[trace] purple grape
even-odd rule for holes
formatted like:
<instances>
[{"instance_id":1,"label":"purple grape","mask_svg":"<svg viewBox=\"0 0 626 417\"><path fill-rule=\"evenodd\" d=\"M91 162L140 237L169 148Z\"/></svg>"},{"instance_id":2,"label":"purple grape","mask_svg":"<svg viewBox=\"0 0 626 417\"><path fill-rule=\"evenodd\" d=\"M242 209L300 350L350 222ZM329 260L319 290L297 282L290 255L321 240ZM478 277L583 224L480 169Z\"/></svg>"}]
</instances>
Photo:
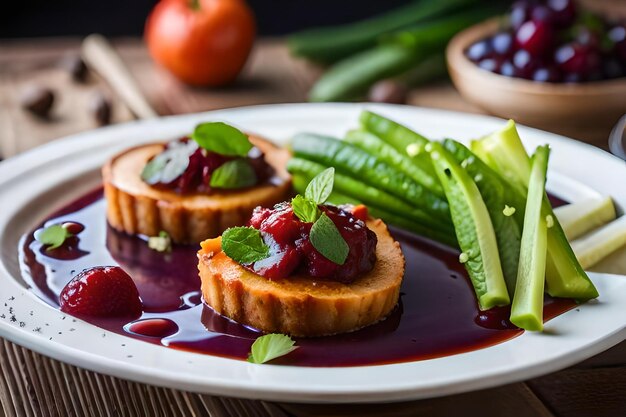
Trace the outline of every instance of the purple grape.
<instances>
[{"instance_id":1,"label":"purple grape","mask_svg":"<svg viewBox=\"0 0 626 417\"><path fill-rule=\"evenodd\" d=\"M554 23L557 27L563 28L568 26L575 22L576 15L576 7L573 0L548 0L547 3L548 8L552 10L552 19Z\"/></svg>"},{"instance_id":2,"label":"purple grape","mask_svg":"<svg viewBox=\"0 0 626 417\"><path fill-rule=\"evenodd\" d=\"M588 46L574 42L563 45L555 52L555 61L561 70L566 73L573 73L578 74L582 79L596 71L600 68L601 60L598 53Z\"/></svg>"},{"instance_id":3,"label":"purple grape","mask_svg":"<svg viewBox=\"0 0 626 417\"><path fill-rule=\"evenodd\" d=\"M576 73L565 73L563 77L563 82L568 83L580 83L583 79L581 75Z\"/></svg>"},{"instance_id":4,"label":"purple grape","mask_svg":"<svg viewBox=\"0 0 626 417\"><path fill-rule=\"evenodd\" d=\"M474 62L478 62L486 58L490 57L493 51L490 40L483 40L475 43L469 47L466 53L467 57Z\"/></svg>"},{"instance_id":5,"label":"purple grape","mask_svg":"<svg viewBox=\"0 0 626 417\"><path fill-rule=\"evenodd\" d=\"M497 55L504 56L508 56L512 54L513 50L513 37L511 33L505 32L500 32L493 36L492 41L492 47L494 51Z\"/></svg>"},{"instance_id":6,"label":"purple grape","mask_svg":"<svg viewBox=\"0 0 626 417\"><path fill-rule=\"evenodd\" d=\"M531 19L537 21L542 21L552 25L553 17L553 11L547 7L543 5L539 4L540 5L536 5L532 8L531 15Z\"/></svg>"},{"instance_id":7,"label":"purple grape","mask_svg":"<svg viewBox=\"0 0 626 417\"><path fill-rule=\"evenodd\" d=\"M603 60L603 73L605 78L610 79L622 77L626 74L624 66L615 58L611 58Z\"/></svg>"},{"instance_id":8,"label":"purple grape","mask_svg":"<svg viewBox=\"0 0 626 417\"><path fill-rule=\"evenodd\" d=\"M596 32L593 31L587 27L583 27L578 30L576 37L576 41L581 44L589 46L596 49L600 48L600 40Z\"/></svg>"},{"instance_id":9,"label":"purple grape","mask_svg":"<svg viewBox=\"0 0 626 417\"><path fill-rule=\"evenodd\" d=\"M560 81L560 77L558 72L555 68L551 67L540 67L534 71L532 76L532 80L539 82L556 82Z\"/></svg>"},{"instance_id":10,"label":"purple grape","mask_svg":"<svg viewBox=\"0 0 626 417\"><path fill-rule=\"evenodd\" d=\"M552 28L547 22L531 20L523 24L516 33L515 39L518 47L526 50L534 56L541 56L551 48L554 36Z\"/></svg>"},{"instance_id":11,"label":"purple grape","mask_svg":"<svg viewBox=\"0 0 626 417\"><path fill-rule=\"evenodd\" d=\"M515 77L516 75L516 71L514 65L509 61L504 61L500 67L499 73L504 76L511 77Z\"/></svg>"},{"instance_id":12,"label":"purple grape","mask_svg":"<svg viewBox=\"0 0 626 417\"><path fill-rule=\"evenodd\" d=\"M520 49L514 54L513 59L513 65L515 69L515 75L522 78L531 79L535 65L532 57L530 53L524 49Z\"/></svg>"},{"instance_id":13,"label":"purple grape","mask_svg":"<svg viewBox=\"0 0 626 417\"><path fill-rule=\"evenodd\" d=\"M530 10L531 8L529 3L525 1L516 1L512 6L509 18L510 20L511 27L515 30L519 29L523 23L530 19Z\"/></svg>"},{"instance_id":14,"label":"purple grape","mask_svg":"<svg viewBox=\"0 0 626 417\"><path fill-rule=\"evenodd\" d=\"M607 35L610 40L617 44L626 40L626 27L619 25L612 27L609 31Z\"/></svg>"},{"instance_id":15,"label":"purple grape","mask_svg":"<svg viewBox=\"0 0 626 417\"><path fill-rule=\"evenodd\" d=\"M492 58L482 59L479 63L478 61L478 66L482 69L492 72L499 72L500 66L500 62L497 60Z\"/></svg>"},{"instance_id":16,"label":"purple grape","mask_svg":"<svg viewBox=\"0 0 626 417\"><path fill-rule=\"evenodd\" d=\"M613 27L608 33L608 37L614 44L614 54L621 59L624 64L626 64L626 27L622 25L618 25Z\"/></svg>"}]
</instances>

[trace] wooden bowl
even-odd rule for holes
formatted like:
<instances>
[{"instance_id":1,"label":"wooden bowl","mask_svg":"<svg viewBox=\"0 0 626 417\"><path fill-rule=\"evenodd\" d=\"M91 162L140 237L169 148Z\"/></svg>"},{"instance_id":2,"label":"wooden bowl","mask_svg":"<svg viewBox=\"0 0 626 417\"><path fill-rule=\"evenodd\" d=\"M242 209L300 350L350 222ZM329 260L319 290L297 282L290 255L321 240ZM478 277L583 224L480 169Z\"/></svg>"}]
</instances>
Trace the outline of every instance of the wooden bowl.
<instances>
[{"instance_id":1,"label":"wooden bowl","mask_svg":"<svg viewBox=\"0 0 626 417\"><path fill-rule=\"evenodd\" d=\"M480 68L466 57L465 52L470 45L496 32L499 26L499 20L489 20L469 28L456 35L449 44L446 51L449 71L452 81L463 97L492 114L506 118L511 118L521 123L552 131L599 144L606 147L606 140L611 128L626 111L626 78L575 84L543 83L499 75Z\"/></svg>"}]
</instances>

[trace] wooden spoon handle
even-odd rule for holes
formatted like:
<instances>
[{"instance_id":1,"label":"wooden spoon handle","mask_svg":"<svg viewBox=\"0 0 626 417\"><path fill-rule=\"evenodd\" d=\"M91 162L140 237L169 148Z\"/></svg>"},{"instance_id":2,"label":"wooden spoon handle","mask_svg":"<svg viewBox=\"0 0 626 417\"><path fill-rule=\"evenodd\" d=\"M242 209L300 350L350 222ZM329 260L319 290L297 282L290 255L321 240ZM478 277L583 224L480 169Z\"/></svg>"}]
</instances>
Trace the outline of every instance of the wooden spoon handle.
<instances>
[{"instance_id":1,"label":"wooden spoon handle","mask_svg":"<svg viewBox=\"0 0 626 417\"><path fill-rule=\"evenodd\" d=\"M87 64L104 78L127 105L137 118L143 119L148 118L158 117L158 114L150 104L142 93L133 77L119 55L108 41L102 35L94 34L85 38L82 44L82 55Z\"/></svg>"}]
</instances>

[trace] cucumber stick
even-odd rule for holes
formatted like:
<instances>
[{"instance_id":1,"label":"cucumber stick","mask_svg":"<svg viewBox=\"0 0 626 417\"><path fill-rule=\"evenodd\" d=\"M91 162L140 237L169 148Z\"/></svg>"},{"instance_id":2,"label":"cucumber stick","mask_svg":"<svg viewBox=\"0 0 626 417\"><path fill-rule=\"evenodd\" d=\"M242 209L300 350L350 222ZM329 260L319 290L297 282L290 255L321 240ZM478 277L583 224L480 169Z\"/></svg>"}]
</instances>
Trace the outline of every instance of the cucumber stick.
<instances>
[{"instance_id":1,"label":"cucumber stick","mask_svg":"<svg viewBox=\"0 0 626 417\"><path fill-rule=\"evenodd\" d=\"M600 227L616 218L616 211L611 197L605 197L600 199L590 199L556 208L555 207L554 211L567 237L570 241L575 239L594 229Z\"/></svg>"},{"instance_id":2,"label":"cucumber stick","mask_svg":"<svg viewBox=\"0 0 626 417\"><path fill-rule=\"evenodd\" d=\"M384 162L402 171L412 179L440 197L444 197L443 190L433 170L430 161L423 167L415 163L407 156L399 152L394 148L386 143L375 135L365 130L353 130L348 132L344 140L356 146L373 155L377 156Z\"/></svg>"},{"instance_id":3,"label":"cucumber stick","mask_svg":"<svg viewBox=\"0 0 626 417\"><path fill-rule=\"evenodd\" d=\"M444 242L450 242L453 231L451 223L438 221L428 214L414 207L400 199L383 191L368 185L352 177L336 172L334 180L334 188L337 192L359 201L371 207L375 207L405 218L413 223L421 224L428 232L426 236ZM329 166L300 158L294 157L288 162L287 169L294 177L304 177L308 182ZM445 235L449 237L442 240Z\"/></svg>"},{"instance_id":4,"label":"cucumber stick","mask_svg":"<svg viewBox=\"0 0 626 417\"><path fill-rule=\"evenodd\" d=\"M402 74L411 68L422 59L428 57L431 53L430 49L418 53L402 45L394 44L384 44L358 53L339 62L329 69L314 85L309 93L309 101L316 102L327 102L353 100L365 94L369 86L380 80Z\"/></svg>"},{"instance_id":5,"label":"cucumber stick","mask_svg":"<svg viewBox=\"0 0 626 417\"><path fill-rule=\"evenodd\" d=\"M394 167L383 162L376 156L370 154L355 146L334 138L319 135L302 133L295 136L290 145L295 156L313 161L326 166L332 166L340 173L356 178L365 183L378 188L401 199L442 222L450 222L448 202L428 190Z\"/></svg>"},{"instance_id":6,"label":"cucumber stick","mask_svg":"<svg viewBox=\"0 0 626 417\"><path fill-rule=\"evenodd\" d=\"M363 128L379 137L400 152L410 157L427 154L423 152L424 147L430 142L427 138L412 130L379 114L366 110L361 113L359 121Z\"/></svg>"},{"instance_id":7,"label":"cucumber stick","mask_svg":"<svg viewBox=\"0 0 626 417\"><path fill-rule=\"evenodd\" d=\"M449 40L458 32L494 14L492 8L479 8L470 10L463 10L452 15L430 20L390 37L388 41L383 42L371 48L349 56L338 62L326 71L318 80L313 87L309 95L310 101L343 101L357 98L367 92L368 88L375 82L390 77L399 76L444 49Z\"/></svg>"},{"instance_id":8,"label":"cucumber stick","mask_svg":"<svg viewBox=\"0 0 626 417\"><path fill-rule=\"evenodd\" d=\"M604 258L622 247L626 246L626 216L622 216L616 220L611 222L587 235L582 238L572 242L572 247L583 268L588 268L593 266Z\"/></svg>"},{"instance_id":9,"label":"cucumber stick","mask_svg":"<svg viewBox=\"0 0 626 417\"><path fill-rule=\"evenodd\" d=\"M434 230L429 224L425 225L415 221L405 215L400 215L389 211L385 208L378 206L368 204L356 197L333 190L326 202L336 205L349 204L355 205L362 204L366 204L368 208L369 214L373 217L382 219L388 224L397 226L404 229L452 247L456 247L457 243L453 236L452 231L443 231ZM308 184L313 177L306 176L299 174L293 174L292 179L294 188L298 193L303 194ZM338 180L335 177L335 186Z\"/></svg>"},{"instance_id":10,"label":"cucumber stick","mask_svg":"<svg viewBox=\"0 0 626 417\"><path fill-rule=\"evenodd\" d=\"M422 0L413 1L406 5L372 18L354 23L324 28L311 29L291 35L288 39L288 46L293 54L321 62L332 62L375 45L377 40L381 35L439 16L452 10L457 10L473 3L477 3L477 0L439 0L435 1Z\"/></svg>"},{"instance_id":11,"label":"cucumber stick","mask_svg":"<svg viewBox=\"0 0 626 417\"><path fill-rule=\"evenodd\" d=\"M509 295L512 299L514 292L517 278L522 226L524 219L524 199L517 196L497 173L487 166L466 147L460 143L450 139L446 139L442 142L445 147L455 159L457 163L461 165L474 180L486 205L496 236L502 269Z\"/></svg>"},{"instance_id":12,"label":"cucumber stick","mask_svg":"<svg viewBox=\"0 0 626 417\"><path fill-rule=\"evenodd\" d=\"M472 141L471 146L472 151L514 186L517 191L522 195L526 195L528 186L528 179L530 176L530 160L522 143L513 120L509 120L504 128L476 141Z\"/></svg>"},{"instance_id":13,"label":"cucumber stick","mask_svg":"<svg viewBox=\"0 0 626 417\"><path fill-rule=\"evenodd\" d=\"M543 203L543 211L553 219L554 225L548 229L548 251L546 267L546 291L553 297L573 298L579 300L587 300L598 296L597 290L579 263L557 218L554 214L548 198L544 194ZM520 139L513 121L509 121L504 129L471 143L471 149L486 163L508 181L511 186L522 194L526 194L530 177L530 159L527 154Z\"/></svg>"},{"instance_id":14,"label":"cucumber stick","mask_svg":"<svg viewBox=\"0 0 626 417\"><path fill-rule=\"evenodd\" d=\"M532 331L539 331L543 329L543 305L547 247L547 221L542 212L542 207L547 171L549 151L548 146L540 146L531 159L531 168L526 205L523 231L520 250L519 266L510 319L512 323L521 328Z\"/></svg>"},{"instance_id":15,"label":"cucumber stick","mask_svg":"<svg viewBox=\"0 0 626 417\"><path fill-rule=\"evenodd\" d=\"M379 114L369 111L363 111L360 116L359 120L362 128L376 136L392 147L399 153L410 159L416 167L432 177L437 178L431 163L429 153L424 151L425 146L430 143L429 139L406 127Z\"/></svg>"},{"instance_id":16,"label":"cucumber stick","mask_svg":"<svg viewBox=\"0 0 626 417\"><path fill-rule=\"evenodd\" d=\"M497 306L508 305L510 301L501 266L496 237L488 210L474 181L464 169L455 161L453 156L439 143L432 142L430 154L436 172L439 177L450 205L451 214L455 229L458 242L462 251L460 259L465 265L477 296L479 307L484 310Z\"/></svg>"}]
</instances>

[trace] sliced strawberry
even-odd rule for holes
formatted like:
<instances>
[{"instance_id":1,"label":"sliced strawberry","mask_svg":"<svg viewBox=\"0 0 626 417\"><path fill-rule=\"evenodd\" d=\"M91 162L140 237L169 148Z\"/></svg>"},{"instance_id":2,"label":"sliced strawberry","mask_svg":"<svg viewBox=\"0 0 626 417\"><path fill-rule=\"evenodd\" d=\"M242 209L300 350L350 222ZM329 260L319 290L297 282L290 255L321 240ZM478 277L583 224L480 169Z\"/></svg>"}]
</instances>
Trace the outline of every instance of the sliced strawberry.
<instances>
[{"instance_id":1,"label":"sliced strawberry","mask_svg":"<svg viewBox=\"0 0 626 417\"><path fill-rule=\"evenodd\" d=\"M132 279L124 270L116 266L103 266L84 270L77 275L65 286L60 295L60 309L68 314L103 317L128 317L132 319L139 317L142 312L142 305L137 288Z\"/></svg>"}]
</instances>

